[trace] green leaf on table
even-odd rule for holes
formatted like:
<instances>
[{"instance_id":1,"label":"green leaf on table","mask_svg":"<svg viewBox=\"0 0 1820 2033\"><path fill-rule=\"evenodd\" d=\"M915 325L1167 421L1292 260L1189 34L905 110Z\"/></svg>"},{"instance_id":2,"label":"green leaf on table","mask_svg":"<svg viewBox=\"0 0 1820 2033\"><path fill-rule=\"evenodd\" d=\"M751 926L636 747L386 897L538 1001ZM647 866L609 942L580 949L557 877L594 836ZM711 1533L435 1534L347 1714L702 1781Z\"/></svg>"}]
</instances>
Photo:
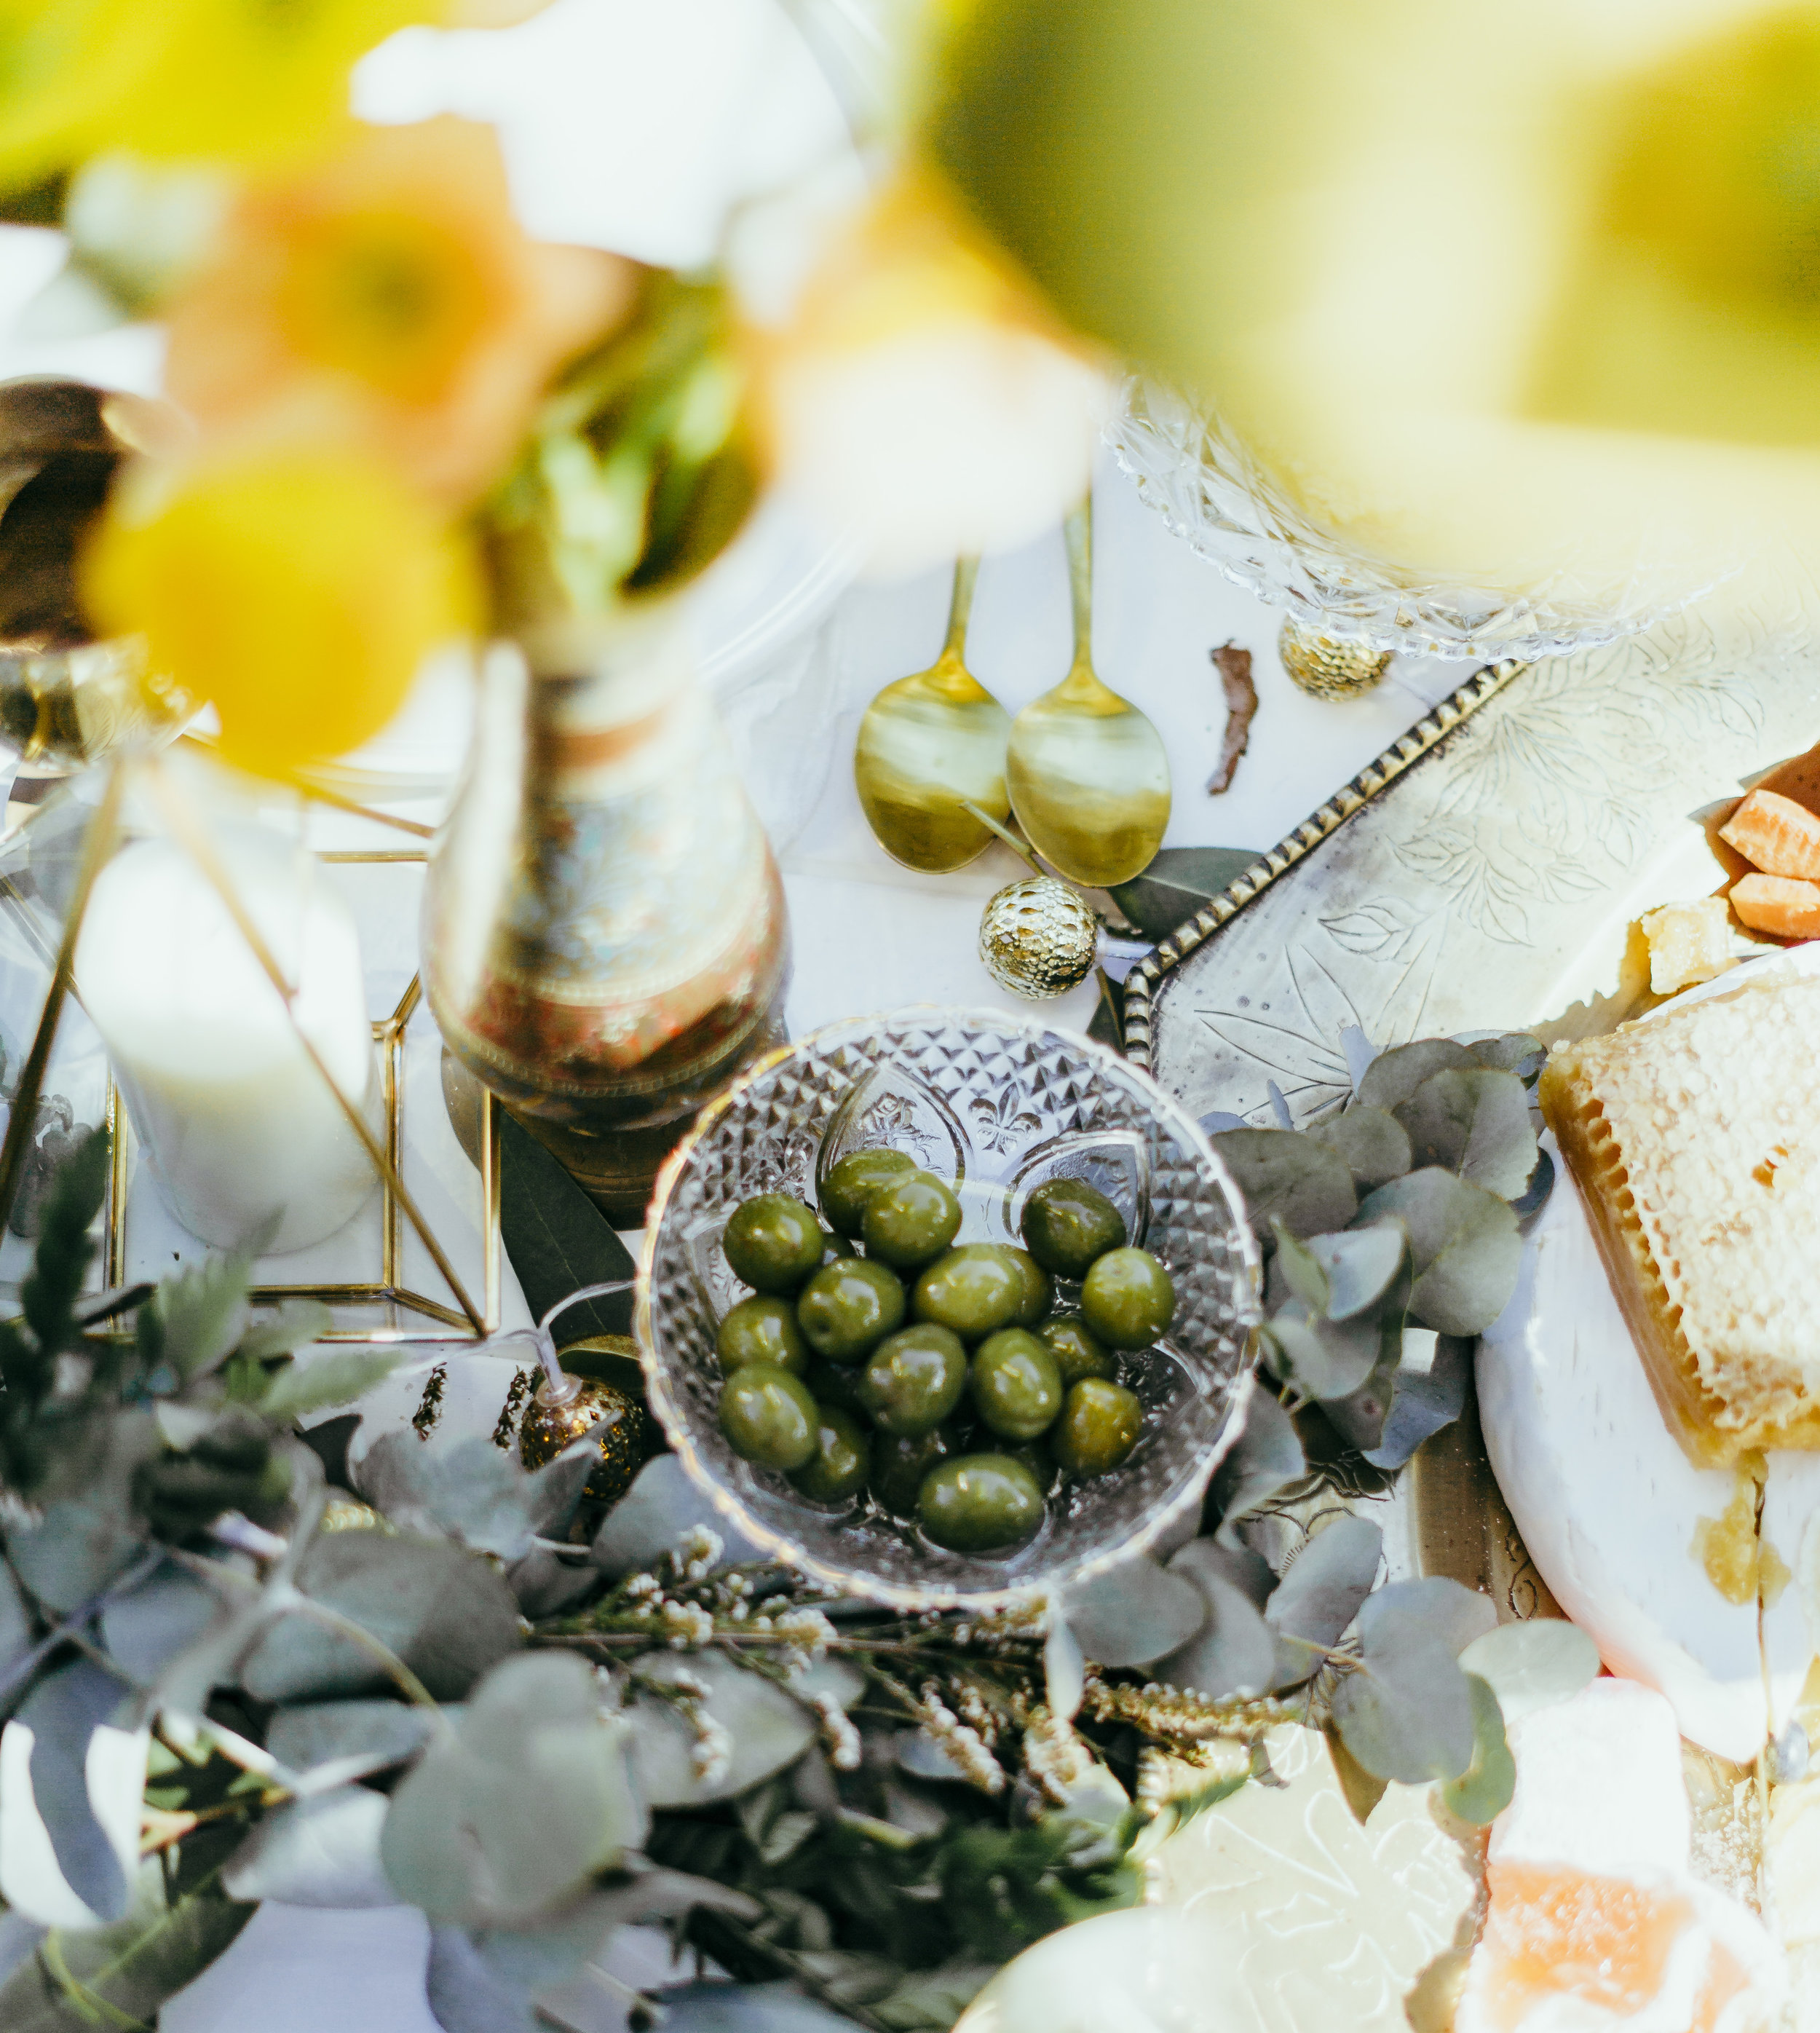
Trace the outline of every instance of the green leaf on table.
<instances>
[{"instance_id":1,"label":"green leaf on table","mask_svg":"<svg viewBox=\"0 0 1820 2033\"><path fill-rule=\"evenodd\" d=\"M691 1527L706 1526L722 1541L723 1551L716 1567L750 1562L761 1557L761 1548L742 1537L715 1507L675 1455L655 1457L641 1469L628 1492L608 1513L592 1544L594 1563L615 1580L639 1571L650 1571Z\"/></svg>"},{"instance_id":2,"label":"green leaf on table","mask_svg":"<svg viewBox=\"0 0 1820 2033\"><path fill-rule=\"evenodd\" d=\"M192 1380L212 1372L237 1348L247 1327L249 1281L252 1257L249 1249L211 1256L163 1280L147 1309L157 1324L159 1353L181 1379Z\"/></svg>"},{"instance_id":3,"label":"green leaf on table","mask_svg":"<svg viewBox=\"0 0 1820 2033\"><path fill-rule=\"evenodd\" d=\"M1341 1673L1331 1700L1334 1724L1349 1754L1364 1770L1376 1778L1415 1784L1436 1778L1445 1780L1459 1777L1471 1765L1476 1740L1472 1697L1466 1679L1445 1646L1413 1634L1395 1644L1370 1648L1354 1669Z\"/></svg>"},{"instance_id":4,"label":"green leaf on table","mask_svg":"<svg viewBox=\"0 0 1820 2033\"><path fill-rule=\"evenodd\" d=\"M1376 1579L1382 1550L1382 1529L1364 1517L1343 1514L1310 1540L1291 1561L1265 1608L1265 1622L1285 1640L1302 1640L1303 1644L1279 1642L1276 1686L1295 1686L1310 1677L1351 1623Z\"/></svg>"},{"instance_id":5,"label":"green leaf on table","mask_svg":"<svg viewBox=\"0 0 1820 2033\"><path fill-rule=\"evenodd\" d=\"M299 1704L277 1709L267 1728L266 1746L275 1758L296 1772L306 1773L315 1767L350 1758L381 1758L388 1764L402 1763L427 1742L434 1725L434 1712L420 1705L384 1698Z\"/></svg>"},{"instance_id":6,"label":"green leaf on table","mask_svg":"<svg viewBox=\"0 0 1820 2033\"><path fill-rule=\"evenodd\" d=\"M49 1354L71 1346L80 1338L72 1314L96 1245L88 1232L99 1213L107 1189L111 1141L105 1126L88 1132L57 1168L43 1203L33 1265L21 1290L21 1311L42 1351Z\"/></svg>"},{"instance_id":7,"label":"green leaf on table","mask_svg":"<svg viewBox=\"0 0 1820 2033\"><path fill-rule=\"evenodd\" d=\"M40 1679L0 1736L9 1759L22 1750L29 1784L0 1791L0 1891L9 1905L44 1924L69 1924L66 1895L71 1892L99 1924L117 1922L129 1911L136 1863L146 1753L145 1736L131 1724L132 1693L116 1675L87 1658L77 1657Z\"/></svg>"},{"instance_id":8,"label":"green leaf on table","mask_svg":"<svg viewBox=\"0 0 1820 2033\"><path fill-rule=\"evenodd\" d=\"M438 1701L462 1698L479 1676L522 1644L517 1604L504 1581L485 1561L447 1542L354 1530L325 1534L315 1540L297 1567L297 1585L301 1592L360 1625L410 1668ZM394 1684L383 1663L359 1642L295 1608L266 1631L241 1668L241 1683L256 1699L278 1702L346 1698L390 1690Z\"/></svg>"},{"instance_id":9,"label":"green leaf on table","mask_svg":"<svg viewBox=\"0 0 1820 2033\"><path fill-rule=\"evenodd\" d=\"M1427 1167L1375 1189L1359 1207L1358 1226L1396 1217L1407 1230L1415 1277L1408 1304L1411 1316L1446 1335L1476 1335L1496 1321L1515 1290L1521 1266L1522 1244L1516 1217L1503 1199L1439 1167Z\"/></svg>"},{"instance_id":10,"label":"green leaf on table","mask_svg":"<svg viewBox=\"0 0 1820 2033\"><path fill-rule=\"evenodd\" d=\"M263 1363L282 1355L295 1355L298 1350L320 1341L333 1327L333 1317L328 1308L319 1301L306 1299L286 1300L275 1316L253 1324L240 1340L236 1353Z\"/></svg>"},{"instance_id":11,"label":"green leaf on table","mask_svg":"<svg viewBox=\"0 0 1820 2033\"><path fill-rule=\"evenodd\" d=\"M1425 1080L1442 1070L1471 1069L1478 1064L1468 1049L1447 1038L1435 1038L1390 1048L1377 1054L1359 1078L1356 1091L1358 1105L1393 1114Z\"/></svg>"},{"instance_id":12,"label":"green leaf on table","mask_svg":"<svg viewBox=\"0 0 1820 2033\"><path fill-rule=\"evenodd\" d=\"M1397 1331L1392 1326L1384 1328L1383 1357L1358 1387L1344 1397L1320 1401L1319 1414L1347 1447L1365 1456L1381 1446L1392 1406L1396 1385L1396 1365L1391 1353L1397 1346Z\"/></svg>"},{"instance_id":13,"label":"green leaf on table","mask_svg":"<svg viewBox=\"0 0 1820 2033\"><path fill-rule=\"evenodd\" d=\"M540 1319L558 1302L585 1286L634 1276L637 1266L606 1217L557 1159L505 1110L495 1111L501 1136L501 1236L534 1320ZM632 1294L629 1293L582 1302L559 1316L558 1342L630 1331Z\"/></svg>"},{"instance_id":14,"label":"green leaf on table","mask_svg":"<svg viewBox=\"0 0 1820 2033\"><path fill-rule=\"evenodd\" d=\"M1220 1518L1215 1536L1221 1544L1236 1548L1236 1526L1303 1478L1306 1473L1306 1456L1292 1421L1278 1399L1260 1383L1254 1387L1247 1408L1245 1426L1212 1479L1207 1507Z\"/></svg>"},{"instance_id":15,"label":"green leaf on table","mask_svg":"<svg viewBox=\"0 0 1820 2033\"><path fill-rule=\"evenodd\" d=\"M53 1611L71 1611L124 1571L146 1548L142 1526L136 1520L133 1489L139 1466L160 1453L163 1443L149 1411L117 1415L96 1428L95 1453L83 1464L82 1487L48 1503L37 1518L21 1517L5 1526L6 1553L19 1578L40 1603Z\"/></svg>"},{"instance_id":16,"label":"green leaf on table","mask_svg":"<svg viewBox=\"0 0 1820 2033\"><path fill-rule=\"evenodd\" d=\"M1409 1135L1394 1116L1379 1108L1357 1106L1309 1128L1304 1134L1334 1151L1347 1166L1357 1185L1367 1189L1401 1175L1410 1169L1412 1160Z\"/></svg>"},{"instance_id":17,"label":"green leaf on table","mask_svg":"<svg viewBox=\"0 0 1820 2033\"><path fill-rule=\"evenodd\" d=\"M255 1404L260 1415L272 1424L288 1424L318 1410L353 1403L381 1383L405 1358L398 1352L338 1352L323 1354L305 1364L293 1360L280 1367Z\"/></svg>"},{"instance_id":18,"label":"green leaf on table","mask_svg":"<svg viewBox=\"0 0 1820 2033\"><path fill-rule=\"evenodd\" d=\"M1474 1739L1471 1762L1460 1775L1442 1786L1441 1798L1447 1807L1464 1821L1479 1825L1489 1825L1510 1802L1515 1789L1515 1769L1507 1739L1504 1720L1496 1692L1483 1678L1470 1673L1466 1675L1471 1698Z\"/></svg>"},{"instance_id":19,"label":"green leaf on table","mask_svg":"<svg viewBox=\"0 0 1820 2033\"><path fill-rule=\"evenodd\" d=\"M0 1559L0 1686L4 1686L7 1676L29 1653L36 1641L33 1621L10 1565ZM0 1708L4 1706L5 1696L0 1696Z\"/></svg>"},{"instance_id":20,"label":"green leaf on table","mask_svg":"<svg viewBox=\"0 0 1820 2033\"><path fill-rule=\"evenodd\" d=\"M1108 893L1129 922L1147 935L1160 940L1196 913L1262 858L1259 851L1218 847L1164 848L1138 876L1112 887Z\"/></svg>"},{"instance_id":21,"label":"green leaf on table","mask_svg":"<svg viewBox=\"0 0 1820 2033\"><path fill-rule=\"evenodd\" d=\"M1508 1200L1522 1193L1535 1167L1538 1149L1527 1092L1515 1073L1482 1067L1441 1071L1430 1076L1396 1110L1396 1118L1408 1133L1415 1166L1442 1166Z\"/></svg>"},{"instance_id":22,"label":"green leaf on table","mask_svg":"<svg viewBox=\"0 0 1820 2033\"><path fill-rule=\"evenodd\" d=\"M1519 1032L1474 1041L1467 1047L1477 1063L1515 1074L1527 1088L1533 1088L1547 1058L1547 1047L1533 1035Z\"/></svg>"},{"instance_id":23,"label":"green leaf on table","mask_svg":"<svg viewBox=\"0 0 1820 2033\"><path fill-rule=\"evenodd\" d=\"M1530 1713L1571 1698L1597 1677L1601 1668L1599 1653L1592 1640L1571 1623L1559 1618L1541 1618L1500 1624L1474 1639L1459 1655L1462 1669L1486 1681L1496 1694L1506 1724L1513 1724Z\"/></svg>"},{"instance_id":24,"label":"green leaf on table","mask_svg":"<svg viewBox=\"0 0 1820 2033\"><path fill-rule=\"evenodd\" d=\"M435 1919L467 1926L515 1926L572 1900L591 1878L643 1844L649 1818L632 1782L626 1754L632 1729L625 1717L603 1714L594 1671L574 1654L545 1651L505 1661L480 1681L459 1721L455 1742L435 1743L394 1792L380 1839L384 1869L398 1893Z\"/></svg>"},{"instance_id":25,"label":"green leaf on table","mask_svg":"<svg viewBox=\"0 0 1820 2033\"><path fill-rule=\"evenodd\" d=\"M1319 1316L1326 1314L1331 1291L1326 1272L1316 1256L1288 1230L1279 1217L1273 1217L1270 1225L1275 1246L1274 1271L1295 1298L1302 1301L1313 1316Z\"/></svg>"},{"instance_id":26,"label":"green leaf on table","mask_svg":"<svg viewBox=\"0 0 1820 2033\"><path fill-rule=\"evenodd\" d=\"M380 1840L389 1806L386 1795L360 1784L349 1784L320 1794L291 1801L266 1815L223 1867L223 1885L232 1897L252 1901L272 1899L292 1906L357 1909L401 1903L380 1863Z\"/></svg>"},{"instance_id":27,"label":"green leaf on table","mask_svg":"<svg viewBox=\"0 0 1820 2033\"><path fill-rule=\"evenodd\" d=\"M693 1806L734 1796L793 1763L817 1737L817 1720L804 1702L783 1688L720 1653L704 1651L685 1659L672 1652L654 1652L640 1656L630 1668L631 1678L667 1683L684 1671L705 1683L709 1692L701 1706L731 1736L725 1767L704 1777L697 1773L692 1758L697 1738L690 1720L670 1700L647 1691L637 1691L622 1713L631 1727L629 1754L641 1795L654 1810Z\"/></svg>"},{"instance_id":28,"label":"green leaf on table","mask_svg":"<svg viewBox=\"0 0 1820 2033\"><path fill-rule=\"evenodd\" d=\"M1377 1440L1360 1450L1373 1466L1388 1470L1402 1468L1423 1441L1460 1417L1471 1372L1474 1344L1469 1338L1438 1335L1433 1330L1405 1329L1401 1338L1405 1357L1388 1379L1392 1394L1389 1410ZM1407 1351L1426 1340L1433 1344L1426 1368L1411 1368Z\"/></svg>"},{"instance_id":29,"label":"green leaf on table","mask_svg":"<svg viewBox=\"0 0 1820 2033\"><path fill-rule=\"evenodd\" d=\"M1348 1398L1363 1384L1379 1364L1383 1332L1376 1322L1368 1320L1335 1323L1313 1312L1304 1301L1291 1298L1262 1327L1261 1334L1265 1361L1273 1376L1306 1397L1323 1401Z\"/></svg>"},{"instance_id":30,"label":"green leaf on table","mask_svg":"<svg viewBox=\"0 0 1820 2033\"><path fill-rule=\"evenodd\" d=\"M1340 1324L1381 1309L1394 1293L1404 1259L1407 1238L1400 1223L1388 1221L1332 1234L1310 1237L1300 1249L1317 1275L1324 1295L1321 1303L1328 1320ZM1291 1280L1299 1297L1310 1297Z\"/></svg>"},{"instance_id":31,"label":"green leaf on table","mask_svg":"<svg viewBox=\"0 0 1820 2033\"><path fill-rule=\"evenodd\" d=\"M524 1556L538 1537L556 1537L577 1502L588 1476L599 1460L596 1449L575 1443L536 1472L528 1471L484 1434L470 1434L446 1447L431 1451L409 1432L384 1433L374 1443L354 1473L357 1492L399 1529L458 1541L476 1552L492 1554L509 1563Z\"/></svg>"},{"instance_id":32,"label":"green leaf on table","mask_svg":"<svg viewBox=\"0 0 1820 2033\"><path fill-rule=\"evenodd\" d=\"M1207 1620L1207 1604L1200 1590L1185 1576L1172 1573L1146 1557L1124 1561L1088 1581L1069 1586L1061 1604L1067 1623L1086 1658L1101 1667L1116 1668L1145 1665L1186 1644Z\"/></svg>"},{"instance_id":33,"label":"green leaf on table","mask_svg":"<svg viewBox=\"0 0 1820 2033\"><path fill-rule=\"evenodd\" d=\"M1203 1595L1208 1614L1201 1630L1181 1648L1155 1664L1154 1678L1195 1691L1213 1701L1259 1694L1269 1687L1276 1670L1276 1642L1261 1611L1273 1577L1257 1555L1222 1546L1204 1537L1181 1548L1168 1563L1168 1572L1190 1581Z\"/></svg>"},{"instance_id":34,"label":"green leaf on table","mask_svg":"<svg viewBox=\"0 0 1820 2033\"><path fill-rule=\"evenodd\" d=\"M1272 1222L1279 1220L1292 1235L1304 1237L1344 1228L1351 1220L1358 1204L1351 1171L1341 1157L1303 1133L1276 1129L1246 1128L1221 1132L1209 1140L1243 1195L1254 1234L1267 1246L1272 1239Z\"/></svg>"},{"instance_id":35,"label":"green leaf on table","mask_svg":"<svg viewBox=\"0 0 1820 2033\"><path fill-rule=\"evenodd\" d=\"M167 1559L131 1589L110 1595L101 1612L101 1632L109 1657L135 1682L149 1687L172 1660L218 1625L226 1613L221 1601L202 1581Z\"/></svg>"},{"instance_id":36,"label":"green leaf on table","mask_svg":"<svg viewBox=\"0 0 1820 2033\"><path fill-rule=\"evenodd\" d=\"M159 1859L151 1858L139 1870L131 1913L115 1925L91 1933L54 1932L0 1988L0 2024L9 2033L94 2033L97 2026L148 2027L155 2022L161 2006L224 1953L256 1908L228 1898L214 1878L170 1904Z\"/></svg>"}]
</instances>

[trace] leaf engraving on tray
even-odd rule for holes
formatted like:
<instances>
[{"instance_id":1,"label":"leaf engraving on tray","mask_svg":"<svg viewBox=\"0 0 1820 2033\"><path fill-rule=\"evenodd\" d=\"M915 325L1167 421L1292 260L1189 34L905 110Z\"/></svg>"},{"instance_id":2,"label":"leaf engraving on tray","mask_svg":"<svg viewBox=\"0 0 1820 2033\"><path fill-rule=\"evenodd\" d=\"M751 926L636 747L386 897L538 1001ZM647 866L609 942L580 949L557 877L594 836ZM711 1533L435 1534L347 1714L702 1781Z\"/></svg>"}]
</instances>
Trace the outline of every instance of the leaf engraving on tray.
<instances>
[{"instance_id":1,"label":"leaf engraving on tray","mask_svg":"<svg viewBox=\"0 0 1820 2033\"><path fill-rule=\"evenodd\" d=\"M1402 899L1384 896L1350 911L1320 918L1318 921L1329 936L1345 952L1357 957L1392 960L1402 957L1421 930L1422 916Z\"/></svg>"}]
</instances>

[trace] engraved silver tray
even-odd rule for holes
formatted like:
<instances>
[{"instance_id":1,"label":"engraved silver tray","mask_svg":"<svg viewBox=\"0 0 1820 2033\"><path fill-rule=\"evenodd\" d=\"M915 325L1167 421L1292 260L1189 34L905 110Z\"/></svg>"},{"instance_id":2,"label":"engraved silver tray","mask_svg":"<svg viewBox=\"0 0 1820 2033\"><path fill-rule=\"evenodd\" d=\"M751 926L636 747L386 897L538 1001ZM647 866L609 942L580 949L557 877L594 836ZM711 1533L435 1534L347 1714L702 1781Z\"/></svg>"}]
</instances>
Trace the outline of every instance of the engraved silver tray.
<instances>
[{"instance_id":1,"label":"engraved silver tray","mask_svg":"<svg viewBox=\"0 0 1820 2033\"><path fill-rule=\"evenodd\" d=\"M1700 614L1597 650L1538 663L1482 668L1160 946L1127 980L1124 1039L1129 1055L1196 1116L1217 1109L1272 1123L1268 1084L1275 1080L1299 1124L1336 1106L1351 1090L1340 1033L1356 1024L1380 1046L1466 1030L1527 1028L1553 1043L1612 1027L1646 987L1646 969L1631 922L1656 904L1709 893L1717 881L1699 813L1820 736L1820 659L1736 617ZM1392 1489L1346 1492L1382 1518L1393 1574L1444 1573L1492 1593L1506 1618L1553 1608L1493 1482L1470 1399L1464 1417L1427 1443Z\"/></svg>"}]
</instances>

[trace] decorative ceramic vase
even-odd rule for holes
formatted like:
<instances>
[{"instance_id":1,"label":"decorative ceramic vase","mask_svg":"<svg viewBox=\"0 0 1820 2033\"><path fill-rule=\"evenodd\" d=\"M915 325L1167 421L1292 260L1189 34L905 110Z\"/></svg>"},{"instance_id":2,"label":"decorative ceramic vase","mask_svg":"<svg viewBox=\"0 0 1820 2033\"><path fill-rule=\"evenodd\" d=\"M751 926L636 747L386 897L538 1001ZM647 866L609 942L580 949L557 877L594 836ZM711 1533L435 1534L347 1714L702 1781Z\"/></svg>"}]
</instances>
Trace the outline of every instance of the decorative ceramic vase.
<instances>
[{"instance_id":1,"label":"decorative ceramic vase","mask_svg":"<svg viewBox=\"0 0 1820 2033\"><path fill-rule=\"evenodd\" d=\"M693 682L684 633L664 612L607 627L559 627L495 650L486 660L473 747L456 803L430 856L424 903L422 968L429 1003L450 1051L546 1143L619 1226L638 1223L659 1165L701 1106L756 1055L780 1041L790 947L783 891L769 847L711 705Z\"/></svg>"}]
</instances>

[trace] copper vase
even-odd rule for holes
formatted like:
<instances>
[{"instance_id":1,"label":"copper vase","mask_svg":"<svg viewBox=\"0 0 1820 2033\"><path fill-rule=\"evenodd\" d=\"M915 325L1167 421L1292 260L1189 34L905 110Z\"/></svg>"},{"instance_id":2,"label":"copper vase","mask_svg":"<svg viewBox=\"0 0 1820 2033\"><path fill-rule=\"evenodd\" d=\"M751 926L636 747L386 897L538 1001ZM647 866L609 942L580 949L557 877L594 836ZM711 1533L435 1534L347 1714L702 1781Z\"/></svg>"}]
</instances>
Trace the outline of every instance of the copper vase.
<instances>
[{"instance_id":1,"label":"copper vase","mask_svg":"<svg viewBox=\"0 0 1820 2033\"><path fill-rule=\"evenodd\" d=\"M424 907L422 975L433 1013L450 1052L555 1153L619 1226L640 1223L656 1170L701 1106L757 1054L781 1040L790 946L785 898L773 857L712 706L693 680L683 631L657 615L600 631L557 628L495 650L485 661L474 742L461 788L430 857Z\"/></svg>"}]
</instances>

